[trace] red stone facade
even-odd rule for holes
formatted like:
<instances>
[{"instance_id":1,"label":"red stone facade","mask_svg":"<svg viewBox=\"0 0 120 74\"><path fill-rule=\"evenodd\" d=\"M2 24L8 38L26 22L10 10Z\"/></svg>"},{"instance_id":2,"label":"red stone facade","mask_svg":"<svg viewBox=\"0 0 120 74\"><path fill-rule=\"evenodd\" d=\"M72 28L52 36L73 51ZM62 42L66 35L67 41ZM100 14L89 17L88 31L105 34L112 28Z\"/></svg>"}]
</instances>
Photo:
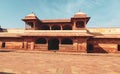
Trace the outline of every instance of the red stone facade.
<instances>
[{"instance_id":1,"label":"red stone facade","mask_svg":"<svg viewBox=\"0 0 120 74\"><path fill-rule=\"evenodd\" d=\"M120 34L102 34L94 31L87 28L86 27L87 22L89 21L90 17L87 16L87 14L81 12L77 12L72 18L68 19L60 19L46 20L42 20L37 17L34 13L28 15L23 19L22 19L25 23L25 30L17 31L19 30L12 30L12 32L9 31L11 30L1 30L0 35L0 48L3 49L14 49L31 50L48 51L58 51L67 52L71 52L94 53L118 53L120 50ZM101 29L100 29L100 30L104 31ZM17 32L14 32L15 31Z\"/></svg>"}]
</instances>

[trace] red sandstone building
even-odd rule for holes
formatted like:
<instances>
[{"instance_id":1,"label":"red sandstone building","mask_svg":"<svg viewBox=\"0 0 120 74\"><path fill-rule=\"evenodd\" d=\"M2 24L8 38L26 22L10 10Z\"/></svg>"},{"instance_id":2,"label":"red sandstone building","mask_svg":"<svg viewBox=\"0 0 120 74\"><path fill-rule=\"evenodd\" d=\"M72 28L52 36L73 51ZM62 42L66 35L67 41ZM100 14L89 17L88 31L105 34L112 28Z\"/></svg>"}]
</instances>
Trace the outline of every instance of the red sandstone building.
<instances>
[{"instance_id":1,"label":"red sandstone building","mask_svg":"<svg viewBox=\"0 0 120 74\"><path fill-rule=\"evenodd\" d=\"M104 53L115 53L120 51L120 28L86 28L86 26L89 21L90 17L87 16L87 14L81 12L77 12L79 13L74 14L74 16L68 19L60 19L46 20L42 20L40 19L34 14L33 13L26 16L24 17L26 18L22 19L25 23L25 29L1 29L0 36L0 48L3 49L14 49L31 50L48 51L53 50L57 51L76 52L83 52Z\"/></svg>"}]
</instances>

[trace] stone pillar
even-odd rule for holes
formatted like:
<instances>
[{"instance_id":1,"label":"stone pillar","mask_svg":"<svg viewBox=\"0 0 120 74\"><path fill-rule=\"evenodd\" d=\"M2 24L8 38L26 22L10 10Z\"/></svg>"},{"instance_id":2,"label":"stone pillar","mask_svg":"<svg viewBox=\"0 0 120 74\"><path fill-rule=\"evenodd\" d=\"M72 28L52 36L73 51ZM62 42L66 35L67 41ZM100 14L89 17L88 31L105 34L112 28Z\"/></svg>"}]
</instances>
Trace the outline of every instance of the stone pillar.
<instances>
[{"instance_id":1,"label":"stone pillar","mask_svg":"<svg viewBox=\"0 0 120 74\"><path fill-rule=\"evenodd\" d=\"M51 31L52 27L50 24L50 27L49 25Z\"/></svg>"},{"instance_id":2,"label":"stone pillar","mask_svg":"<svg viewBox=\"0 0 120 74\"><path fill-rule=\"evenodd\" d=\"M27 49L27 41L25 41L24 44L24 49Z\"/></svg>"},{"instance_id":3,"label":"stone pillar","mask_svg":"<svg viewBox=\"0 0 120 74\"><path fill-rule=\"evenodd\" d=\"M63 30L62 24L61 26L60 24L61 30Z\"/></svg>"},{"instance_id":4,"label":"stone pillar","mask_svg":"<svg viewBox=\"0 0 120 74\"><path fill-rule=\"evenodd\" d=\"M2 42L0 42L0 48L2 48Z\"/></svg>"},{"instance_id":5,"label":"stone pillar","mask_svg":"<svg viewBox=\"0 0 120 74\"><path fill-rule=\"evenodd\" d=\"M86 28L86 18L84 21L84 28Z\"/></svg>"},{"instance_id":6,"label":"stone pillar","mask_svg":"<svg viewBox=\"0 0 120 74\"><path fill-rule=\"evenodd\" d=\"M77 51L78 50L78 46L77 39L74 39L73 44L74 49L73 47L74 51Z\"/></svg>"},{"instance_id":7,"label":"stone pillar","mask_svg":"<svg viewBox=\"0 0 120 74\"><path fill-rule=\"evenodd\" d=\"M34 48L34 42L31 42L31 50L35 49Z\"/></svg>"},{"instance_id":8,"label":"stone pillar","mask_svg":"<svg viewBox=\"0 0 120 74\"><path fill-rule=\"evenodd\" d=\"M33 25L34 31L36 28L36 22L32 22L34 23L34 27Z\"/></svg>"},{"instance_id":9,"label":"stone pillar","mask_svg":"<svg viewBox=\"0 0 120 74\"><path fill-rule=\"evenodd\" d=\"M82 48L80 48L80 43L79 42L77 47L78 47L77 51L78 51Z\"/></svg>"},{"instance_id":10,"label":"stone pillar","mask_svg":"<svg viewBox=\"0 0 120 74\"><path fill-rule=\"evenodd\" d=\"M76 30L76 22L74 20L73 25L73 30Z\"/></svg>"}]
</instances>

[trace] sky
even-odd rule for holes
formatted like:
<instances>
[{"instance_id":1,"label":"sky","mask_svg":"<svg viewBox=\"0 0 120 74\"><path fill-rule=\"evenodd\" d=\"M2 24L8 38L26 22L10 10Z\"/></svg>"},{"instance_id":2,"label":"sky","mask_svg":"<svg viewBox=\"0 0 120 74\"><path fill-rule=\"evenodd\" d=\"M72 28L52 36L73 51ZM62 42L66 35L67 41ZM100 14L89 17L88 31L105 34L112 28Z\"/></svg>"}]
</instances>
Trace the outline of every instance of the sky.
<instances>
[{"instance_id":1,"label":"sky","mask_svg":"<svg viewBox=\"0 0 120 74\"><path fill-rule=\"evenodd\" d=\"M61 19L68 18L66 19L73 17L76 12L80 11L85 13L89 16L91 17L90 21L88 22L87 27L120 27L120 0L0 0L0 24L2 28L24 28L24 22L20 19L22 19L27 15L33 12L37 15L38 18L42 20L43 19Z\"/></svg>"}]
</instances>

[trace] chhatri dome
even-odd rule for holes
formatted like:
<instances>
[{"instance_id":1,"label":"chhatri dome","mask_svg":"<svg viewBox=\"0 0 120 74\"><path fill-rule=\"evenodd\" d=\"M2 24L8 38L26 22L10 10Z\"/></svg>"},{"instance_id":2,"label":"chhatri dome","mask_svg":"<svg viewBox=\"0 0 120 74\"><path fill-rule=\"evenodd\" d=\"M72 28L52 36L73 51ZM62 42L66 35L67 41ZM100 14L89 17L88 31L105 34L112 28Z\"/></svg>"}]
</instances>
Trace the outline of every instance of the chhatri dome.
<instances>
[{"instance_id":1,"label":"chhatri dome","mask_svg":"<svg viewBox=\"0 0 120 74\"><path fill-rule=\"evenodd\" d=\"M80 17L87 17L87 14L80 11L74 14L74 16L75 18Z\"/></svg>"},{"instance_id":2,"label":"chhatri dome","mask_svg":"<svg viewBox=\"0 0 120 74\"><path fill-rule=\"evenodd\" d=\"M26 15L24 19L38 19L36 15L32 12L31 14Z\"/></svg>"},{"instance_id":3,"label":"chhatri dome","mask_svg":"<svg viewBox=\"0 0 120 74\"><path fill-rule=\"evenodd\" d=\"M36 16L33 12L32 13L27 15L28 16Z\"/></svg>"}]
</instances>

